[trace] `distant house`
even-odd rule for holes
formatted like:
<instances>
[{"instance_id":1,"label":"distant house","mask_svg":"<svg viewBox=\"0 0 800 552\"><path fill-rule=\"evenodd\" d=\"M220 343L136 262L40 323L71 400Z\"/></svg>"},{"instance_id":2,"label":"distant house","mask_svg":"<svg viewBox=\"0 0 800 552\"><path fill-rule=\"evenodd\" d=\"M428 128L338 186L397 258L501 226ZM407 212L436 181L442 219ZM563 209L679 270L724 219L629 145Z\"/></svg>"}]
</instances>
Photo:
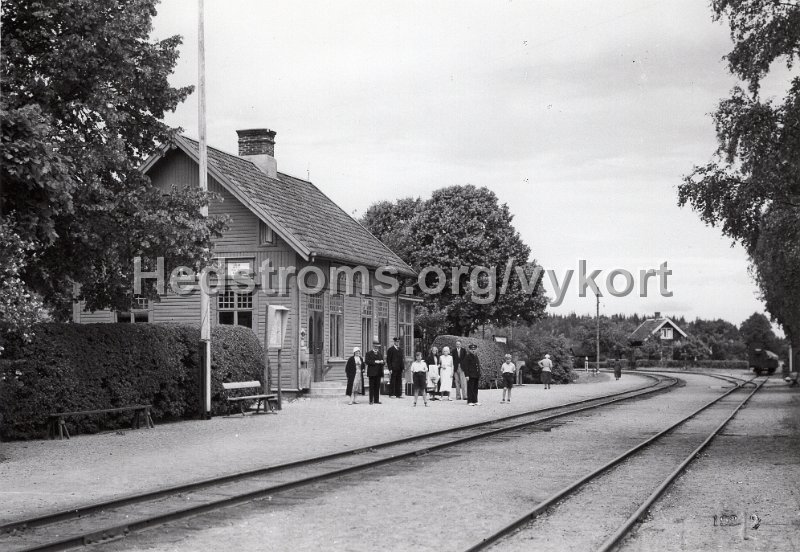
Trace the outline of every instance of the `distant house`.
<instances>
[{"instance_id":1,"label":"distant house","mask_svg":"<svg viewBox=\"0 0 800 552\"><path fill-rule=\"evenodd\" d=\"M209 205L209 215L225 214L232 218L227 232L213 244L217 263L228 278L240 271L255 273L256 287L250 294L227 291L211 298L211 323L249 326L264 343L266 313L269 304L289 308L288 328L283 350L282 387L295 390L301 363L307 359L313 381L344 381L344 364L356 345L366 352L375 338L387 347L392 337L399 336L406 357L413 357L415 298L396 292L390 295L379 293L375 270L380 267L394 267L398 278L417 275L413 269L310 182L278 172L274 154L275 132L267 129L239 130L239 156L208 147L208 189L222 197ZM73 320L79 323L200 323L200 294L182 295L168 291L155 302L137 297L128 312L85 311L81 302L74 305ZM199 185L198 142L178 135L143 164L142 171L165 193ZM287 288L282 294L262 287L258 271L266 260L276 271L293 266L297 273L307 266L319 267L327 277L331 268L346 269L363 268L348 275L341 273L317 293L304 293L297 276L287 276ZM314 287L314 272L303 280L307 286ZM355 285L355 293L346 293L348 277Z\"/></svg>"},{"instance_id":2,"label":"distant house","mask_svg":"<svg viewBox=\"0 0 800 552\"><path fill-rule=\"evenodd\" d=\"M644 345L646 342L655 340L659 345L662 352L662 358L664 349L669 349L670 353L667 358L672 358L671 352L674 347L680 344L681 340L687 338L687 334L673 321L667 317L662 317L660 312L656 312L654 318L647 319L639 325L629 337L630 344L635 347Z\"/></svg>"}]
</instances>

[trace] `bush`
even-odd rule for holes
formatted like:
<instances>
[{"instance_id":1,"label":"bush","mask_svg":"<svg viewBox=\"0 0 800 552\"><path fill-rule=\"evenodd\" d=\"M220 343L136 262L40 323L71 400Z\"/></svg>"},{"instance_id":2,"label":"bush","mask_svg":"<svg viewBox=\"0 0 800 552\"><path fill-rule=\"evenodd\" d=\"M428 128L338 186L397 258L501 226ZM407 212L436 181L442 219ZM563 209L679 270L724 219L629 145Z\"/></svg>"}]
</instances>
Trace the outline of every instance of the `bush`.
<instances>
[{"instance_id":1,"label":"bush","mask_svg":"<svg viewBox=\"0 0 800 552\"><path fill-rule=\"evenodd\" d=\"M705 360L694 362L675 360L666 360L662 361L656 360L637 359L634 368L665 368L670 369L675 368L692 370L697 368L723 370L739 370L748 371L749 367L748 362L744 360Z\"/></svg>"},{"instance_id":2,"label":"bush","mask_svg":"<svg viewBox=\"0 0 800 552\"><path fill-rule=\"evenodd\" d=\"M194 326L142 324L50 324L35 325L35 336L30 343L14 342L9 344L0 363L0 438L30 438L45 435L48 414L61 411L92 410L150 403L155 420L193 417L197 415L200 389L199 330ZM260 379L263 354L257 338L250 329L219 326L212 330L212 413L223 410L221 378L230 373L233 380ZM69 422L76 432L97 432L101 426L112 428L128 425L130 412L117 415L79 417Z\"/></svg>"},{"instance_id":3,"label":"bush","mask_svg":"<svg viewBox=\"0 0 800 552\"><path fill-rule=\"evenodd\" d=\"M549 354L553 363L552 374L552 383L570 383L579 378L573 370L573 358L567 341L563 336L543 335L537 335L526 342L525 349L527 356L522 378L524 383L541 383L541 369L537 363L544 358L545 354Z\"/></svg>"},{"instance_id":4,"label":"bush","mask_svg":"<svg viewBox=\"0 0 800 552\"><path fill-rule=\"evenodd\" d=\"M444 346L450 347L451 355L455 349L455 344L458 339L466 349L471 344L476 344L478 348L475 352L479 359L481 368L481 374L479 382L479 388L485 389L489 387L492 382L496 382L500 377L501 366L504 361L505 350L495 342L476 338L455 336L451 335L440 335L435 338L433 345L437 347L440 352ZM427 356L428 351L424 351L423 357Z\"/></svg>"}]
</instances>

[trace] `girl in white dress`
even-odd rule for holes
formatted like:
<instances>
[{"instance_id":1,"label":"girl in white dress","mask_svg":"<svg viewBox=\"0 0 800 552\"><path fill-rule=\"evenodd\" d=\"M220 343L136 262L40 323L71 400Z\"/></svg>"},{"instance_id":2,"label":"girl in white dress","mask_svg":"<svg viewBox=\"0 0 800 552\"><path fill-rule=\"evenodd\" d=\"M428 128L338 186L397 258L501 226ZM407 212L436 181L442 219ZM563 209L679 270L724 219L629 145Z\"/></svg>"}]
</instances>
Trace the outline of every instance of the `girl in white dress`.
<instances>
[{"instance_id":1,"label":"girl in white dress","mask_svg":"<svg viewBox=\"0 0 800 552\"><path fill-rule=\"evenodd\" d=\"M451 356L449 347L444 346L440 358L440 391L442 399L443 400L453 401L450 397L450 390L452 386L454 370L453 356Z\"/></svg>"}]
</instances>

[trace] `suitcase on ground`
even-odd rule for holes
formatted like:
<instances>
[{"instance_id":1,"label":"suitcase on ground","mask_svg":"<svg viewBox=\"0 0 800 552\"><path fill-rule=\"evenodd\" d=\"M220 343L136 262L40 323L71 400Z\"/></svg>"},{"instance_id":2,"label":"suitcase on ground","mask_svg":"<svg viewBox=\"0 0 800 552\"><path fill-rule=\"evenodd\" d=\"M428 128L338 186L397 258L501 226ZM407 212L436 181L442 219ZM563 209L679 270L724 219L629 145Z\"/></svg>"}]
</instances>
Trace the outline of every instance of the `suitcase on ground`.
<instances>
[{"instance_id":1,"label":"suitcase on ground","mask_svg":"<svg viewBox=\"0 0 800 552\"><path fill-rule=\"evenodd\" d=\"M390 382L384 379L385 380L381 380L380 394L383 395L389 395L390 393Z\"/></svg>"},{"instance_id":2,"label":"suitcase on ground","mask_svg":"<svg viewBox=\"0 0 800 552\"><path fill-rule=\"evenodd\" d=\"M411 382L406 382L405 385L405 395L410 396L414 395L413 394L413 383Z\"/></svg>"}]
</instances>

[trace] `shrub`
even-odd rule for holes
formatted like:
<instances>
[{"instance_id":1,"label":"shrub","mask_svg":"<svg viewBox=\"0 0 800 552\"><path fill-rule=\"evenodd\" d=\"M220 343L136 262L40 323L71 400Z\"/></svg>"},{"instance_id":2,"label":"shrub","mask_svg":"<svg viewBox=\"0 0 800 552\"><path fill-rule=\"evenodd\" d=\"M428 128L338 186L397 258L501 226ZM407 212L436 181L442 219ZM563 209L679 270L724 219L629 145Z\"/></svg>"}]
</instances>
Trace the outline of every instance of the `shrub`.
<instances>
[{"instance_id":1,"label":"shrub","mask_svg":"<svg viewBox=\"0 0 800 552\"><path fill-rule=\"evenodd\" d=\"M523 373L523 383L541 383L541 369L537 363L544 358L545 354L549 354L553 363L552 372L552 382L557 383L571 383L579 377L573 370L573 358L569 348L569 344L563 336L543 335L532 338L526 345L526 352L528 356Z\"/></svg>"},{"instance_id":2,"label":"shrub","mask_svg":"<svg viewBox=\"0 0 800 552\"><path fill-rule=\"evenodd\" d=\"M744 360L703 360L695 362L691 362L678 360L655 360L637 359L634 368L666 368L670 369L675 368L685 368L689 370L698 368L724 370L749 370L748 362Z\"/></svg>"},{"instance_id":3,"label":"shrub","mask_svg":"<svg viewBox=\"0 0 800 552\"><path fill-rule=\"evenodd\" d=\"M483 389L489 388L490 384L497 381L500 377L501 366L504 361L505 350L495 342L471 337L462 337L450 335L440 335L435 338L433 345L437 347L440 352L444 346L450 347L451 355L455 349L455 344L458 339L466 349L471 344L476 344L478 348L475 352L479 359L481 367L481 374L479 382L479 387ZM423 356L427 356L427 351L425 351Z\"/></svg>"},{"instance_id":4,"label":"shrub","mask_svg":"<svg viewBox=\"0 0 800 552\"><path fill-rule=\"evenodd\" d=\"M29 438L43 435L46 431L47 414L54 412L104 409L137 404L151 404L153 417L159 420L197 416L200 390L199 333L197 327L180 325L128 324L50 324L36 325L34 338L30 343L10 342L0 366L0 438ZM221 412L221 380L228 372L234 380L260 379L262 351L257 338L250 329L219 326L212 330L212 412ZM130 412L119 415L79 417L69 422L76 432L96 432L102 421L105 428L121 427L129 422Z\"/></svg>"}]
</instances>

